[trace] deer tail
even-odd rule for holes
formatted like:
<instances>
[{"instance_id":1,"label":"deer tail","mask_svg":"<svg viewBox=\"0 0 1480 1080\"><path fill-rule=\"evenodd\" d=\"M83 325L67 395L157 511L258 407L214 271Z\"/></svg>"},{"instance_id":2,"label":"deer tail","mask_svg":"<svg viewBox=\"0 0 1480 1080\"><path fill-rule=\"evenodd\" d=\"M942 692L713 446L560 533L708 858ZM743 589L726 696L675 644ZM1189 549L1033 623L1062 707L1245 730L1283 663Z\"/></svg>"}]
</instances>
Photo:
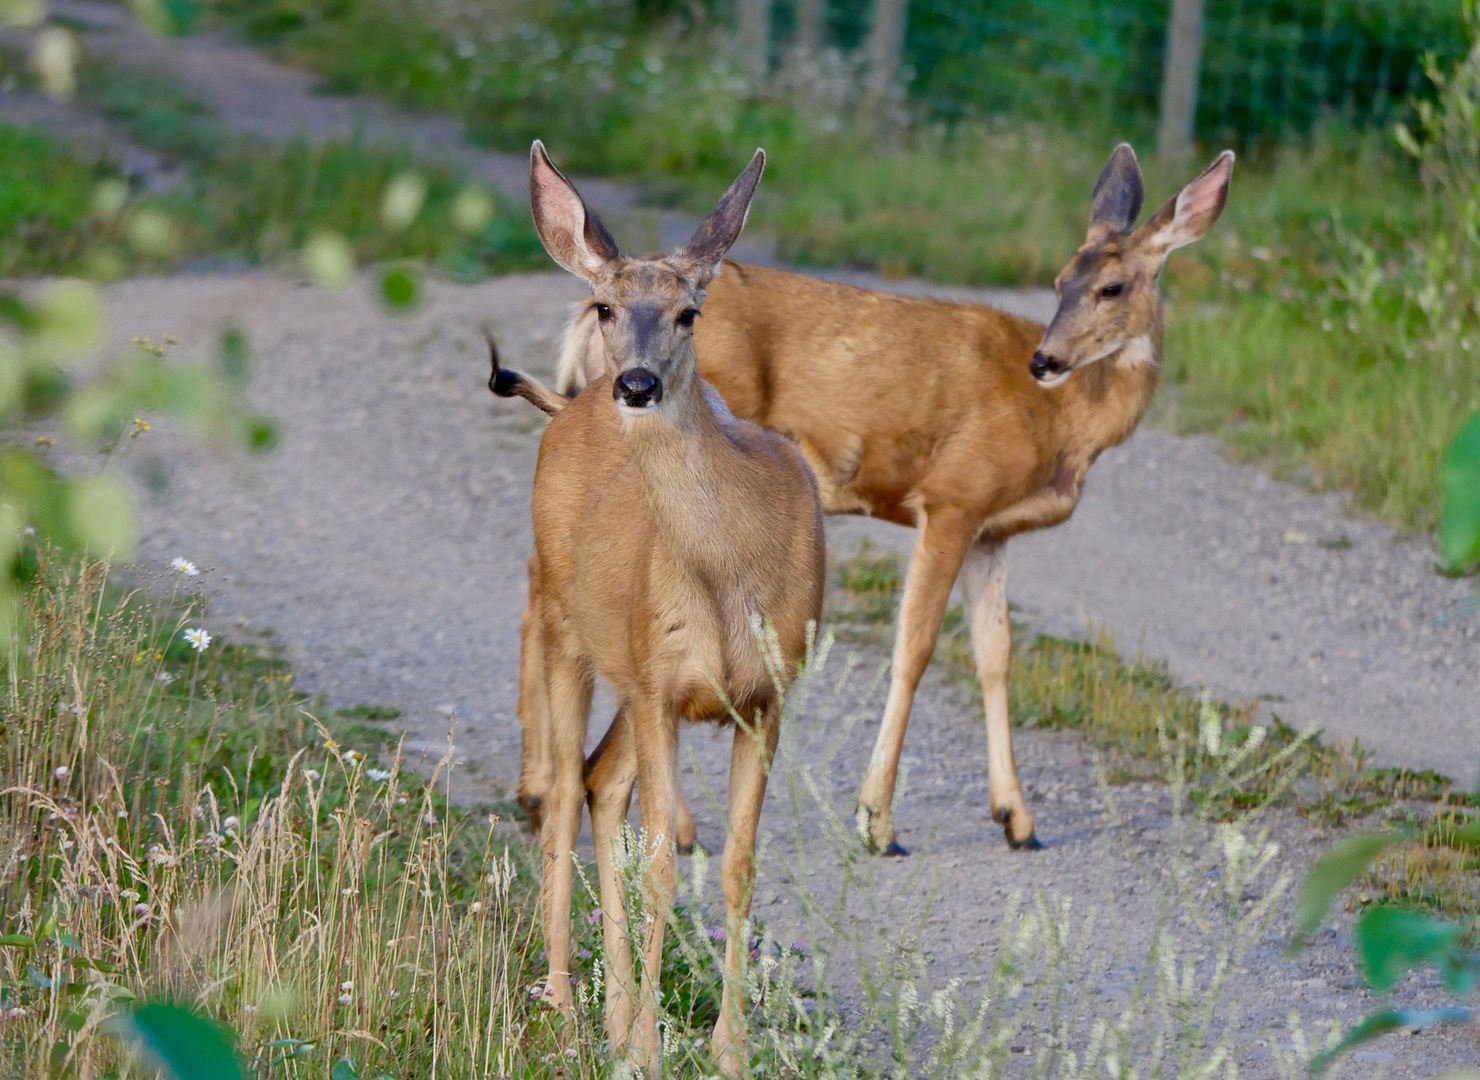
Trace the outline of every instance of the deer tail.
<instances>
[{"instance_id":1,"label":"deer tail","mask_svg":"<svg viewBox=\"0 0 1480 1080\"><path fill-rule=\"evenodd\" d=\"M558 393L574 397L589 383L605 373L604 352L594 305L588 302L578 305L565 331L556 368L555 389Z\"/></svg>"},{"instance_id":2,"label":"deer tail","mask_svg":"<svg viewBox=\"0 0 1480 1080\"><path fill-rule=\"evenodd\" d=\"M502 397L522 397L546 414L553 416L561 411L569 404L571 399L555 392L521 372L501 367L496 344L491 335L486 335L490 351L491 373L488 385L493 394Z\"/></svg>"}]
</instances>

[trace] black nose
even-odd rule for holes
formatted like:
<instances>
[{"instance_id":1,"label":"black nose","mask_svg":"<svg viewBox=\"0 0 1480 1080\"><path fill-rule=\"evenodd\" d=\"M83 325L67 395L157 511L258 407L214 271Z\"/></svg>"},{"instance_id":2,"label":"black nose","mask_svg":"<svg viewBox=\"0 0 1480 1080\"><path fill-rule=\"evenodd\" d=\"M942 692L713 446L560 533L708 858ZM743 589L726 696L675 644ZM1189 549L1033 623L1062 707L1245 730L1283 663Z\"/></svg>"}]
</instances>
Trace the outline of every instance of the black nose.
<instances>
[{"instance_id":1,"label":"black nose","mask_svg":"<svg viewBox=\"0 0 1480 1080\"><path fill-rule=\"evenodd\" d=\"M614 397L630 407L642 408L657 404L661 401L663 390L661 380L653 373L643 368L634 368L619 374L614 381L613 388Z\"/></svg>"},{"instance_id":2,"label":"black nose","mask_svg":"<svg viewBox=\"0 0 1480 1080\"><path fill-rule=\"evenodd\" d=\"M1063 370L1065 366L1062 362L1041 352L1035 351L1029 366L1030 374L1036 379L1040 381Z\"/></svg>"}]
</instances>

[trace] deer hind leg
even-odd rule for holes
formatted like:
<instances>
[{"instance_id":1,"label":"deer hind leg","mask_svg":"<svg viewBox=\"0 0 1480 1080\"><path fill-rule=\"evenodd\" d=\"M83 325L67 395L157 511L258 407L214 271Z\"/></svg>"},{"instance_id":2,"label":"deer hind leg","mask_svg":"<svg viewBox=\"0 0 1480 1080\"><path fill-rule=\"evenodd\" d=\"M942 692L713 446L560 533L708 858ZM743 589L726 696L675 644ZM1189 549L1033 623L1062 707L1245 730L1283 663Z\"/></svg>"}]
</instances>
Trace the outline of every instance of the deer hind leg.
<instances>
[{"instance_id":1,"label":"deer hind leg","mask_svg":"<svg viewBox=\"0 0 1480 1080\"><path fill-rule=\"evenodd\" d=\"M605 1019L611 1054L618 1057L628 1054L632 1033L632 1013L635 997L634 972L625 900L625 887L615 846L623 842L622 831L630 806L632 791L637 778L637 758L632 728L624 709L619 709L607 733L587 761L586 780L599 878L605 960Z\"/></svg>"},{"instance_id":2,"label":"deer hind leg","mask_svg":"<svg viewBox=\"0 0 1480 1080\"><path fill-rule=\"evenodd\" d=\"M521 771L518 787L518 802L528 816L534 837L539 837L547 804L555 781L555 767L550 742L550 720L544 661L544 627L541 606L541 591L538 556L532 556L528 563L528 600L521 619L519 686L517 709L522 735Z\"/></svg>"},{"instance_id":3,"label":"deer hind leg","mask_svg":"<svg viewBox=\"0 0 1480 1080\"><path fill-rule=\"evenodd\" d=\"M726 942L724 980L720 1016L711 1039L711 1050L724 1076L743 1077L748 1063L747 1040L743 1015L745 1000L744 963L748 949L746 925L750 912L756 871L755 862L756 837L771 764L779 737L780 717L779 706L772 705L762 714L758 727L735 725L729 785L729 829L722 860L721 880L726 906Z\"/></svg>"},{"instance_id":4,"label":"deer hind leg","mask_svg":"<svg viewBox=\"0 0 1480 1080\"><path fill-rule=\"evenodd\" d=\"M550 736L555 772L542 839L543 854L542 905L551 1003L568 1015L573 1011L569 959L574 847L579 834L585 790L583 751L593 683L583 665L556 642L545 640L546 678L550 710Z\"/></svg>"},{"instance_id":5,"label":"deer hind leg","mask_svg":"<svg viewBox=\"0 0 1480 1080\"><path fill-rule=\"evenodd\" d=\"M676 875L674 828L676 813L677 717L669 713L655 696L644 695L633 702L630 711L632 733L637 755L637 779L645 852L649 858L645 912L647 928L641 980L641 991L635 1030L637 1045L632 1048L631 1061L646 1068L653 1079L661 1076L662 1054L657 1022L663 937L674 894Z\"/></svg>"},{"instance_id":6,"label":"deer hind leg","mask_svg":"<svg viewBox=\"0 0 1480 1080\"><path fill-rule=\"evenodd\" d=\"M1007 840L1013 848L1041 849L1035 834L1033 816L1023 797L1013 752L1008 703L1008 683L1012 649L1006 581L1005 541L979 543L968 553L963 573L966 613L975 660L983 691L987 731L990 804L994 819L1004 827Z\"/></svg>"},{"instance_id":7,"label":"deer hind leg","mask_svg":"<svg viewBox=\"0 0 1480 1080\"><path fill-rule=\"evenodd\" d=\"M919 536L906 577L893 656L890 685L883 718L860 794L860 807L869 821L867 841L877 851L890 856L908 854L894 839L892 808L899 761L915 691L932 655L949 596L972 536L970 525L962 516L923 514Z\"/></svg>"}]
</instances>

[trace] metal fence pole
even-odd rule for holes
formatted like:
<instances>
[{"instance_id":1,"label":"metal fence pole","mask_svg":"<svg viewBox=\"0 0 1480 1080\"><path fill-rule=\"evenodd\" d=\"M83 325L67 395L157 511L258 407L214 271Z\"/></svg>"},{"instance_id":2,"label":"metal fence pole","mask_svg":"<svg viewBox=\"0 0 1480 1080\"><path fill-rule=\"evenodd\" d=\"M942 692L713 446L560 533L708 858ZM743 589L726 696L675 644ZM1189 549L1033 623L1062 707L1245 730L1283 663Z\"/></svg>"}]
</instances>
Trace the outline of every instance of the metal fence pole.
<instances>
[{"instance_id":1,"label":"metal fence pole","mask_svg":"<svg viewBox=\"0 0 1480 1080\"><path fill-rule=\"evenodd\" d=\"M1171 0L1158 131L1158 151L1163 157L1180 158L1189 156L1192 149L1203 39L1204 0Z\"/></svg>"},{"instance_id":2,"label":"metal fence pole","mask_svg":"<svg viewBox=\"0 0 1480 1080\"><path fill-rule=\"evenodd\" d=\"M878 130L881 107L895 83L902 58L908 14L909 0L875 0L867 50L869 65L868 80L862 105L862 119L865 125Z\"/></svg>"},{"instance_id":3,"label":"metal fence pole","mask_svg":"<svg viewBox=\"0 0 1480 1080\"><path fill-rule=\"evenodd\" d=\"M753 86L758 87L765 83L769 70L769 61L771 0L737 0L738 29L743 61Z\"/></svg>"}]
</instances>

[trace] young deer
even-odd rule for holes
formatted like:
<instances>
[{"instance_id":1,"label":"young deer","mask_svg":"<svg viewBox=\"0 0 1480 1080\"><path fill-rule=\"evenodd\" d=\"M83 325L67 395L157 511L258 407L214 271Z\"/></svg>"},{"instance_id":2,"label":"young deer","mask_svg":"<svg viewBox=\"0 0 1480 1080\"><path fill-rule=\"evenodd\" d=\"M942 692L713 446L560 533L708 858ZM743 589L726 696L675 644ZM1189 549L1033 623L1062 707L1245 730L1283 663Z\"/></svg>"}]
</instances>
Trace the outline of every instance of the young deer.
<instances>
[{"instance_id":1,"label":"young deer","mask_svg":"<svg viewBox=\"0 0 1480 1080\"><path fill-rule=\"evenodd\" d=\"M536 141L531 154L532 205L537 232L554 260L590 283L603 371L571 402L496 364L490 386L502 396L520 394L554 416L541 444L533 495L535 546L524 660L542 666L543 695L525 703L543 710L554 774L544 825L543 915L553 1003L570 1012L569 943L573 856L588 788L598 864L606 951L606 1024L613 1049L658 1075L662 1063L656 1011L665 916L673 894L677 743L680 722L747 718L734 732L729 789L729 829L721 866L728 928L722 1006L711 1047L727 1076L742 1073L746 1061L741 971L758 821L779 729L781 690L805 654L808 628L819 616L825 559L820 503L810 471L794 447L778 434L732 415L699 374L693 346L694 323L725 253L738 236L765 163L760 150L683 249L665 256L627 259ZM638 994L613 849L636 782L650 865L646 947ZM608 679L620 701L617 718L588 764L582 761L594 677ZM772 628L783 664L773 672L754 630L758 619Z\"/></svg>"},{"instance_id":2,"label":"young deer","mask_svg":"<svg viewBox=\"0 0 1480 1080\"><path fill-rule=\"evenodd\" d=\"M963 567L967 619L985 702L991 811L1014 848L1039 847L1013 759L1007 686L1011 649L1004 544L1014 534L1059 524L1072 514L1090 464L1134 430L1152 398L1161 371L1162 323L1159 277L1168 253L1205 235L1223 211L1235 156L1226 151L1140 227L1134 227L1143 202L1143 178L1130 145L1117 146L1095 185L1086 240L1055 281L1060 306L1048 327L982 306L870 292L772 269L729 263L714 287L695 339L702 371L733 412L790 436L814 470L827 513L863 513L919 529L905 584L884 718L859 798L876 849L903 855L893 838L892 807L897 768L914 693L932 654L951 589ZM560 361L557 389L568 393L601 371L596 316L588 305L572 321ZM520 784L526 806L546 791L538 715L531 711L525 733L530 763Z\"/></svg>"}]
</instances>

